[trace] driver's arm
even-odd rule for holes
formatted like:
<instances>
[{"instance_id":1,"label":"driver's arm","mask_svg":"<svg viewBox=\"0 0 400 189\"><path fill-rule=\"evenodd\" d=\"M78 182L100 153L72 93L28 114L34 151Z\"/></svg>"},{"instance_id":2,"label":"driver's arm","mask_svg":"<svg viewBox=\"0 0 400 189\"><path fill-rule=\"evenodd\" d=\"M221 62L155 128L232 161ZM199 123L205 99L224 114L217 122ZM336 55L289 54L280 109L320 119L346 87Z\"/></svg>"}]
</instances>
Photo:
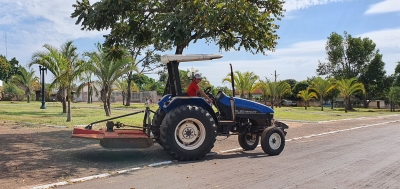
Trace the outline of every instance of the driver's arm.
<instances>
[{"instance_id":1,"label":"driver's arm","mask_svg":"<svg viewBox=\"0 0 400 189\"><path fill-rule=\"evenodd\" d=\"M208 96L200 89L198 89L198 93L202 94L200 95L207 99L212 103L212 99Z\"/></svg>"}]
</instances>

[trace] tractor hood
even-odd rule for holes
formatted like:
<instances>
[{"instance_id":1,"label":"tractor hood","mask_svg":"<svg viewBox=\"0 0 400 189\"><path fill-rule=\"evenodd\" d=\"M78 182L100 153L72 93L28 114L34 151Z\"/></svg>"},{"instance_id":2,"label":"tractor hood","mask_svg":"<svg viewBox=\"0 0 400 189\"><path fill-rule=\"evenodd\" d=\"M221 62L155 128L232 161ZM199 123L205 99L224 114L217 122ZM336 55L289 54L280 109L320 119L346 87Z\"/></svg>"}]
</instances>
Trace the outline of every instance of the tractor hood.
<instances>
[{"instance_id":1,"label":"tractor hood","mask_svg":"<svg viewBox=\"0 0 400 189\"><path fill-rule=\"evenodd\" d=\"M271 108L263 104L245 99L239 98L234 97L236 108L236 112L239 113L274 113L274 110Z\"/></svg>"},{"instance_id":2,"label":"tractor hood","mask_svg":"<svg viewBox=\"0 0 400 189\"><path fill-rule=\"evenodd\" d=\"M234 97L235 109L236 113L274 113L274 110L267 106L263 104L245 99ZM220 91L217 95L216 97L217 101L217 105L219 102L221 106L230 107L230 101L231 97L227 96L224 92Z\"/></svg>"}]
</instances>

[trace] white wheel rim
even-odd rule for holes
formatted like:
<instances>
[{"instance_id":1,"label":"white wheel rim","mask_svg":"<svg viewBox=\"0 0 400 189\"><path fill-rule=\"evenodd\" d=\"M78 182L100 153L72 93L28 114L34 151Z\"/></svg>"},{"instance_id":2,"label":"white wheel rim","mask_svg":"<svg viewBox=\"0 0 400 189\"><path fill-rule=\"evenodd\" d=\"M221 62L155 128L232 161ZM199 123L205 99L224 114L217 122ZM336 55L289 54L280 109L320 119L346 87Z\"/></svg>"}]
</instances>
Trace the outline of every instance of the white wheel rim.
<instances>
[{"instance_id":1,"label":"white wheel rim","mask_svg":"<svg viewBox=\"0 0 400 189\"><path fill-rule=\"evenodd\" d=\"M279 148L281 145L281 136L277 133L272 133L269 138L269 144L271 148L271 149L275 150L279 149Z\"/></svg>"},{"instance_id":2,"label":"white wheel rim","mask_svg":"<svg viewBox=\"0 0 400 189\"><path fill-rule=\"evenodd\" d=\"M198 120L193 118L189 118L182 120L178 125L175 130L175 137L174 137L177 144L182 148L186 150L193 150L198 148L198 147L202 145L205 140L205 128L203 124Z\"/></svg>"}]
</instances>

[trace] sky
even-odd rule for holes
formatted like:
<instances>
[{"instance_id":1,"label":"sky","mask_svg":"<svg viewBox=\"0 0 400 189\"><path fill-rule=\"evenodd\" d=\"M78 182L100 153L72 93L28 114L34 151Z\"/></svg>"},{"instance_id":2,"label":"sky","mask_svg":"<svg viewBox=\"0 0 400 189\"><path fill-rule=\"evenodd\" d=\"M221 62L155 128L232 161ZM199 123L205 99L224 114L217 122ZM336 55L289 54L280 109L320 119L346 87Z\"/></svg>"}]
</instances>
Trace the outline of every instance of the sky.
<instances>
[{"instance_id":1,"label":"sky","mask_svg":"<svg viewBox=\"0 0 400 189\"><path fill-rule=\"evenodd\" d=\"M275 71L277 75L277 80L293 79L300 81L316 75L318 61L326 61L325 43L332 32L342 34L346 31L354 37L367 37L373 40L383 56L387 75L393 74L395 66L400 59L400 0L286 0L284 7L286 11L282 20L275 23L281 26L277 33L280 37L275 52L268 51L266 56L261 54L254 55L245 51L221 51L214 44L206 44L203 39L191 44L184 50L184 54L223 54L223 58L218 60L182 63L179 69L196 69L215 86L229 86L221 80L228 75L230 69L229 63L233 65L233 70L246 71L252 71L261 78L267 78L273 80ZM35 52L44 50L43 45L48 44L59 47L68 40L72 40L80 53L95 50L95 43L104 41L103 36L110 31L81 31L79 25L75 25L76 19L70 18L75 0L0 0L0 54L6 55L9 61L14 57L19 61L21 66L26 66L31 60L31 56ZM32 66L38 76L39 75L38 66ZM52 77L49 72L46 81L50 81ZM151 73L150 77L157 79L157 75ZM173 52L167 52L163 54L173 54Z\"/></svg>"}]
</instances>

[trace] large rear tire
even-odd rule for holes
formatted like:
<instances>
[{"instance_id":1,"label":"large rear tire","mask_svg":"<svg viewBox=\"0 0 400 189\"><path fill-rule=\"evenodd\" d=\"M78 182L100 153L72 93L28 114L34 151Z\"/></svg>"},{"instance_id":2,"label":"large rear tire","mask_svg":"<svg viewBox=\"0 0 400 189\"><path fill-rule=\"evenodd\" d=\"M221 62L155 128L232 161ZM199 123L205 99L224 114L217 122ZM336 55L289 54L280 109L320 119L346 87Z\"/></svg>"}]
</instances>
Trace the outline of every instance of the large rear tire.
<instances>
[{"instance_id":1,"label":"large rear tire","mask_svg":"<svg viewBox=\"0 0 400 189\"><path fill-rule=\"evenodd\" d=\"M260 138L257 134L246 133L242 135L238 135L238 141L240 146L245 150L253 150L258 146Z\"/></svg>"},{"instance_id":2,"label":"large rear tire","mask_svg":"<svg viewBox=\"0 0 400 189\"><path fill-rule=\"evenodd\" d=\"M152 125L154 126L152 130L152 133L156 142L163 146L160 139L160 127L165 116L165 112L159 108L156 110L156 114L154 114L152 121Z\"/></svg>"},{"instance_id":3,"label":"large rear tire","mask_svg":"<svg viewBox=\"0 0 400 189\"><path fill-rule=\"evenodd\" d=\"M264 152L269 155L272 156L278 155L283 151L285 144L285 136L282 130L274 126L273 127L269 127L264 130L261 136L261 146Z\"/></svg>"},{"instance_id":4,"label":"large rear tire","mask_svg":"<svg viewBox=\"0 0 400 189\"><path fill-rule=\"evenodd\" d=\"M217 134L215 122L212 116L204 109L200 107L188 105L184 105L176 108L167 113L161 125L161 141L166 151L175 159L185 161L195 160L203 158L209 153L214 146Z\"/></svg>"}]
</instances>

